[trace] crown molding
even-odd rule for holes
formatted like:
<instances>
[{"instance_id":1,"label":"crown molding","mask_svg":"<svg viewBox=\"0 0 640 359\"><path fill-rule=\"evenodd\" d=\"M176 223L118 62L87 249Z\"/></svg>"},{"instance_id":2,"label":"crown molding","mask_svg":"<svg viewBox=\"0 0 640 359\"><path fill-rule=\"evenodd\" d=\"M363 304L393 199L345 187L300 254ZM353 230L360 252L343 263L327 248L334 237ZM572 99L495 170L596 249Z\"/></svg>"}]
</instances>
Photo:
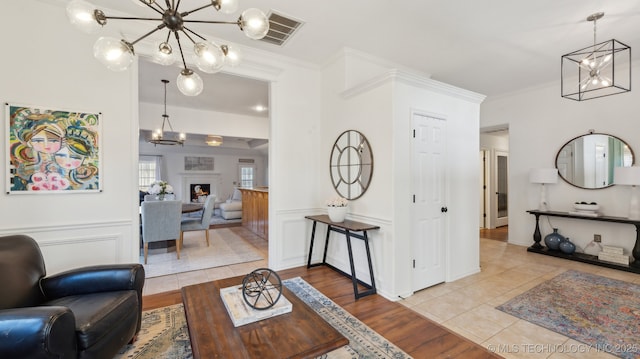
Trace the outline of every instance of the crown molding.
<instances>
[{"instance_id":1,"label":"crown molding","mask_svg":"<svg viewBox=\"0 0 640 359\"><path fill-rule=\"evenodd\" d=\"M406 84L446 95L451 96L475 103L481 103L487 96L437 81L414 73L396 69L391 69L385 73L342 92L341 95L344 99L347 99L360 94L366 92L391 81L398 81Z\"/></svg>"}]
</instances>

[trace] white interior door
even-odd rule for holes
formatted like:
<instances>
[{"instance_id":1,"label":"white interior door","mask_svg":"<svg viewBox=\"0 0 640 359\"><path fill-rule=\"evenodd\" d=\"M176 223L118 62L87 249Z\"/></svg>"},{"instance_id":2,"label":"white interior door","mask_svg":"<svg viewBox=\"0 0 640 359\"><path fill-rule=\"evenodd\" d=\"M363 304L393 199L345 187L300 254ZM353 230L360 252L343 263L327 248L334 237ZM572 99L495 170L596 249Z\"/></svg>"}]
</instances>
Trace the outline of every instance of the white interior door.
<instances>
[{"instance_id":1,"label":"white interior door","mask_svg":"<svg viewBox=\"0 0 640 359\"><path fill-rule=\"evenodd\" d=\"M495 173L494 173L496 193L495 194L495 211L496 227L508 225L508 152L496 151L495 158Z\"/></svg>"},{"instance_id":2,"label":"white interior door","mask_svg":"<svg viewBox=\"0 0 640 359\"><path fill-rule=\"evenodd\" d=\"M595 188L605 187L609 184L608 175L608 160L606 156L607 154L607 145L597 144L595 148Z\"/></svg>"},{"instance_id":3,"label":"white interior door","mask_svg":"<svg viewBox=\"0 0 640 359\"><path fill-rule=\"evenodd\" d=\"M445 144L446 136L446 121L417 114L414 114L412 119L414 131L411 165L412 177L411 185L414 194L411 218L411 238L414 257L413 262L413 290L416 291L443 282L446 274L445 270L446 250L445 246L446 230L446 148Z\"/></svg>"}]
</instances>

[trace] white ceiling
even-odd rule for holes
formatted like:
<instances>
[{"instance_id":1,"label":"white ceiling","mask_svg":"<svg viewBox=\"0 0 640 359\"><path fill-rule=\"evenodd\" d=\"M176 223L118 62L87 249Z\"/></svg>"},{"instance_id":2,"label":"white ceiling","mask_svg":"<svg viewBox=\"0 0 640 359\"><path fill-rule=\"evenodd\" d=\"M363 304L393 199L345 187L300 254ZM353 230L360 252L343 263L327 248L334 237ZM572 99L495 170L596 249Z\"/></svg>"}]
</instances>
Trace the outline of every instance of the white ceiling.
<instances>
[{"instance_id":1,"label":"white ceiling","mask_svg":"<svg viewBox=\"0 0 640 359\"><path fill-rule=\"evenodd\" d=\"M162 104L164 97L164 85L160 80L165 79L170 81L167 87L167 105L200 109L268 118L268 111L256 112L253 108L257 105L268 106L268 83L256 80L223 73L211 74L199 73L205 82L203 91L199 96L189 97L180 93L176 85L176 79L181 69L173 66L164 66L142 59L139 68L139 98L141 102L158 103Z\"/></svg>"},{"instance_id":2,"label":"white ceiling","mask_svg":"<svg viewBox=\"0 0 640 359\"><path fill-rule=\"evenodd\" d=\"M585 21L587 16L598 11L606 12L604 18L598 21L598 42L613 38L637 49L640 45L640 0L538 0L534 1L502 0L408 0L401 1L361 0L296 1L292 0L240 0L240 10L255 6L266 13L273 10L305 22L302 28L282 47L247 39L235 25L207 25L193 26L198 32L234 43L253 47L321 65L344 46L377 56L432 76L436 80L490 96L497 95L558 80L560 75L560 59L562 55L587 46L593 43L593 23ZM243 113L248 107L267 98L266 85L257 87L254 81L233 79L229 84L227 75L205 75L205 93L195 98L175 95L171 100L193 107L214 105L217 110ZM165 75L155 66L142 65L140 99L151 101L158 97L161 103L160 76L165 76L174 83L178 70L172 69ZM99 7L116 10L140 16L155 16L150 10L135 4L130 0L88 0ZM226 15L208 9L191 15L191 19L227 20L234 21L240 14ZM180 8L185 11L206 4L210 0L182 0ZM234 91L215 92L217 84ZM107 26L117 26L117 20L111 20ZM207 105L197 104L203 100Z\"/></svg>"}]
</instances>

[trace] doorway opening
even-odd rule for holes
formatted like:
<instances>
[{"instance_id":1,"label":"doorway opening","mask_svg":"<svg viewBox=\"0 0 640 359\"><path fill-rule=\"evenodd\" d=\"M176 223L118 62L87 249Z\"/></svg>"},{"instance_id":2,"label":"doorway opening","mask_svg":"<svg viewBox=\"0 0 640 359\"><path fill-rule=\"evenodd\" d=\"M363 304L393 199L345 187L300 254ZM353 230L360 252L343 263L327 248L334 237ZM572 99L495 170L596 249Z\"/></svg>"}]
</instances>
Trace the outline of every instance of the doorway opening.
<instances>
[{"instance_id":1,"label":"doorway opening","mask_svg":"<svg viewBox=\"0 0 640 359\"><path fill-rule=\"evenodd\" d=\"M480 196L479 221L480 234L491 237L508 238L509 188L509 134L508 125L480 128L480 150L479 154L480 166ZM486 230L495 230L499 228L500 230L497 235L489 234Z\"/></svg>"},{"instance_id":2,"label":"doorway opening","mask_svg":"<svg viewBox=\"0 0 640 359\"><path fill-rule=\"evenodd\" d=\"M270 81L247 76L219 73L214 76L204 75L205 92L197 97L186 97L179 94L176 86L168 86L167 90L172 106L171 112L177 120L172 122L174 127L185 132L187 138L183 146L156 146L147 141L156 124L157 114L161 113L162 97L157 94L157 84L161 78L170 78L175 68L159 65L140 57L138 76L139 125L140 129L138 151L140 165L146 156L155 159L153 170L144 176L165 181L171 185L176 199L186 204L204 204L207 196L216 196L209 227L212 232L229 232L232 228L236 236L242 237L248 233L240 230L241 218L228 218L221 213L220 205L227 201L234 202L236 189L240 186L269 187L269 132L271 116L268 110L270 100ZM202 211L182 215L181 220L201 219ZM229 125L229 116L242 116L244 125ZM222 137L223 141L214 146L206 141L211 134ZM175 250L175 240L170 240L164 247L165 252ZM269 242L261 243L263 255L267 261ZM209 165L197 168L190 165L193 161ZM187 234L204 237L204 231L195 231ZM251 162L250 170L238 171L245 164ZM252 108L259 104L268 109L259 111ZM222 258L223 251L214 254ZM149 187L140 185L142 191Z\"/></svg>"}]
</instances>

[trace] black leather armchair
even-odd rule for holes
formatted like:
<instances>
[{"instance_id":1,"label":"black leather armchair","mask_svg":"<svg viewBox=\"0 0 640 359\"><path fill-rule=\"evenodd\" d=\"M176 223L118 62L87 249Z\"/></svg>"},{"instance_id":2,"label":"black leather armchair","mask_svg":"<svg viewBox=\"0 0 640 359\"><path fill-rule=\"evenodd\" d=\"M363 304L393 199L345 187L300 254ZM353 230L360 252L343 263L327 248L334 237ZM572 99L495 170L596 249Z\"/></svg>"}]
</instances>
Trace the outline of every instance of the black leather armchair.
<instances>
[{"instance_id":1,"label":"black leather armchair","mask_svg":"<svg viewBox=\"0 0 640 359\"><path fill-rule=\"evenodd\" d=\"M142 290L145 278L144 268L139 264L101 265L76 269L46 277L45 264L38 244L30 237L23 235L0 236L0 358L112 358L127 342L132 342L140 329L142 301Z\"/></svg>"}]
</instances>

